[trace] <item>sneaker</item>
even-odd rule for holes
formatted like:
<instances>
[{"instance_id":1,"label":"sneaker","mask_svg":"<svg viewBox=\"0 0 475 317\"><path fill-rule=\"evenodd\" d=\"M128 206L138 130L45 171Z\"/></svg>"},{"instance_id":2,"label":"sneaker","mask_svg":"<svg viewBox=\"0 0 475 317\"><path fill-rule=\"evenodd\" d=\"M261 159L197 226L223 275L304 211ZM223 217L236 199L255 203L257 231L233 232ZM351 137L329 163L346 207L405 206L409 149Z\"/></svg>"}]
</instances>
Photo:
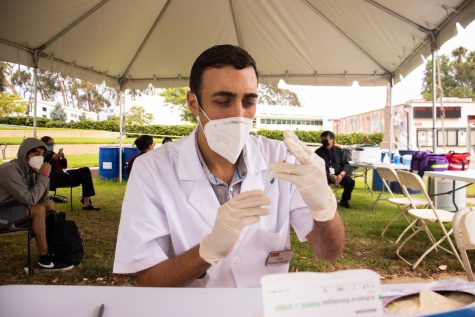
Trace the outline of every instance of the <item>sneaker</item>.
<instances>
[{"instance_id":1,"label":"sneaker","mask_svg":"<svg viewBox=\"0 0 475 317\"><path fill-rule=\"evenodd\" d=\"M56 262L55 264L51 259L51 257L47 255L44 255L39 257L38 262L38 267L40 271L65 271L70 270L74 268L74 265L72 265Z\"/></svg>"},{"instance_id":2,"label":"sneaker","mask_svg":"<svg viewBox=\"0 0 475 317\"><path fill-rule=\"evenodd\" d=\"M344 201L340 200L340 202L338 204L343 207L346 208L351 208L351 207L348 201Z\"/></svg>"}]
</instances>

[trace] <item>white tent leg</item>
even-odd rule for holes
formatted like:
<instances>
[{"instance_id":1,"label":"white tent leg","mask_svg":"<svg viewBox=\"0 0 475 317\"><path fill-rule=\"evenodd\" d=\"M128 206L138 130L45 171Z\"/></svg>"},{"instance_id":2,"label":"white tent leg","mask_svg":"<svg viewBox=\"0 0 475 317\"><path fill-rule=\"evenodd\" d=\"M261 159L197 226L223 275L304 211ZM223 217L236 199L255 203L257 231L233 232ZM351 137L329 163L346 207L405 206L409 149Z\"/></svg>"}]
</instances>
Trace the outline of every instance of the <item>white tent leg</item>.
<instances>
[{"instance_id":1,"label":"white tent leg","mask_svg":"<svg viewBox=\"0 0 475 317\"><path fill-rule=\"evenodd\" d=\"M34 103L33 122L33 138L37 138L37 97L38 79L37 74L38 70L37 65L37 59L36 61L34 56L34 65L35 63L34 72Z\"/></svg>"},{"instance_id":2,"label":"white tent leg","mask_svg":"<svg viewBox=\"0 0 475 317\"><path fill-rule=\"evenodd\" d=\"M394 112L392 100L392 85L393 87L392 81L392 77L389 78L387 93L388 94L387 98L389 105L389 109L390 113L389 120L389 158L391 158L391 154L393 149L394 139L394 122L393 124L394 116Z\"/></svg>"},{"instance_id":3,"label":"white tent leg","mask_svg":"<svg viewBox=\"0 0 475 317\"><path fill-rule=\"evenodd\" d=\"M125 95L124 90L121 86L121 88L118 94L119 102L119 124L120 130L119 151L119 181L121 184L122 180L122 168L123 164L122 159L122 149L123 143L122 145L123 127L123 119L125 107Z\"/></svg>"},{"instance_id":4,"label":"white tent leg","mask_svg":"<svg viewBox=\"0 0 475 317\"><path fill-rule=\"evenodd\" d=\"M433 82L432 103L433 110L432 113L432 134L433 148L432 150L435 154L436 150L437 135L436 132L436 118L437 114L436 99L437 90L436 89L436 66L435 49L435 45L432 45L432 60Z\"/></svg>"}]
</instances>

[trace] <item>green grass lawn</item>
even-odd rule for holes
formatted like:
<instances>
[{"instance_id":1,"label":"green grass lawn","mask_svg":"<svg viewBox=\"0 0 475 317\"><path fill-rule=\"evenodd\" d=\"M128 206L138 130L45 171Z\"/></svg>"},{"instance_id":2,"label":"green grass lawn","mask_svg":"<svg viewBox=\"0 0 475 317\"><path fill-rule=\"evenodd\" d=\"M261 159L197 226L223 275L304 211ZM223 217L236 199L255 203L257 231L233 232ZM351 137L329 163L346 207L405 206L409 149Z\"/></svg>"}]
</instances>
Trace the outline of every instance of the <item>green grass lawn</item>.
<instances>
[{"instance_id":1,"label":"green grass lawn","mask_svg":"<svg viewBox=\"0 0 475 317\"><path fill-rule=\"evenodd\" d=\"M66 211L69 218L77 222L83 237L85 246L85 255L81 265L70 272L50 273L37 272L31 277L24 273L23 268L26 258L25 233L19 233L0 236L0 284L62 284L129 285L135 283L132 276L115 275L111 273L118 225L120 217L120 209L127 182L120 183L95 180L96 194L93 200L94 204L101 207L100 212L87 212L80 210L80 188L73 188L74 213L69 211L69 204L57 204L57 210ZM327 272L346 269L365 268L374 270L387 279L411 276L426 278L436 276L440 272L438 267L444 264L448 266L447 273L463 275L463 270L455 259L444 252L430 254L414 272L395 255L396 246L381 238L381 230L391 217L396 214L397 209L385 201L379 203L375 212L370 211L373 199L368 191L362 189L362 181L359 177L351 201L352 209L339 210L346 228L346 245L342 258L332 262L315 259L306 243L300 243L293 232L291 237L293 252L290 271L316 271ZM421 234L401 253L414 261L429 245L426 235ZM407 224L402 220L395 223L386 234L390 238L395 239ZM33 252L32 259L36 261L36 246L34 240L31 244ZM58 193L69 197L69 189L60 189ZM473 186L469 187L469 194L473 195ZM474 253L471 258L475 260Z\"/></svg>"}]
</instances>

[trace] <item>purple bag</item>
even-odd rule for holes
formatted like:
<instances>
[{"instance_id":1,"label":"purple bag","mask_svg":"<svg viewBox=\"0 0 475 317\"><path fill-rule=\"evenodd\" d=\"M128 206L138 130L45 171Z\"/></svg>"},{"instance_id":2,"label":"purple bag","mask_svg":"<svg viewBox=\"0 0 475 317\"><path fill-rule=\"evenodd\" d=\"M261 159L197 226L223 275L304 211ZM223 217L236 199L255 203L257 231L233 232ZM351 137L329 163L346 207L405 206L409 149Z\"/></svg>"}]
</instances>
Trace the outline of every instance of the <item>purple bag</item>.
<instances>
[{"instance_id":1,"label":"purple bag","mask_svg":"<svg viewBox=\"0 0 475 317\"><path fill-rule=\"evenodd\" d=\"M411 163L411 170L418 171L418 174L422 177L425 171L443 171L448 169L448 160L444 154L435 154L431 152L427 151L416 151L413 155Z\"/></svg>"}]
</instances>

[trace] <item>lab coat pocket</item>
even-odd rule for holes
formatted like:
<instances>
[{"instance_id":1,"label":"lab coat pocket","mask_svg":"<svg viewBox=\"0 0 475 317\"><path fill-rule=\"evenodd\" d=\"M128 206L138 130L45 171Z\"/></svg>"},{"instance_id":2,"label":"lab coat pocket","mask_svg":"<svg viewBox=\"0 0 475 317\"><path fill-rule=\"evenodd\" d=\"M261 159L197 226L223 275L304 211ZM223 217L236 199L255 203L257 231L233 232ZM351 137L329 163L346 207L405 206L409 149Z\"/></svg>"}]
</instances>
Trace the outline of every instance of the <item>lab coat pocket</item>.
<instances>
[{"instance_id":1,"label":"lab coat pocket","mask_svg":"<svg viewBox=\"0 0 475 317\"><path fill-rule=\"evenodd\" d=\"M234 275L238 287L260 287L259 281L261 277L267 274L288 272L289 263L285 263L272 265L266 265L266 260L270 252L290 249L289 225L288 222L281 227L280 232L273 232L254 226L248 231L239 248L235 249L232 255L231 262L232 271Z\"/></svg>"}]
</instances>

